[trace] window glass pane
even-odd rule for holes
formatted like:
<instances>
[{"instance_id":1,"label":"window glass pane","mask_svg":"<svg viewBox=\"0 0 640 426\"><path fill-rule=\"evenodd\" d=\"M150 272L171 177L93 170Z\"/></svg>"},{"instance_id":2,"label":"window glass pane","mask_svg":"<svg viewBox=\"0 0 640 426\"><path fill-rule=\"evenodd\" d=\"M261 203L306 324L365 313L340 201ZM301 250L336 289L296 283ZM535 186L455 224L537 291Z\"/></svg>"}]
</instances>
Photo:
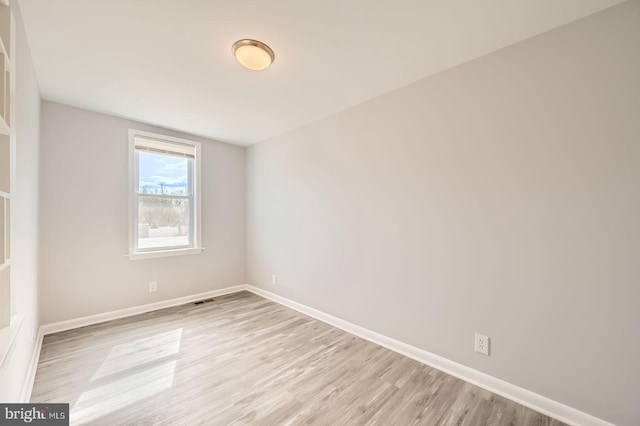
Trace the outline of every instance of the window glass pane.
<instances>
[{"instance_id":1,"label":"window glass pane","mask_svg":"<svg viewBox=\"0 0 640 426\"><path fill-rule=\"evenodd\" d=\"M186 158L143 151L138 151L139 159L139 193L144 194L156 194L185 195L189 195L188 172L188 161L194 161Z\"/></svg>"},{"instance_id":2,"label":"window glass pane","mask_svg":"<svg viewBox=\"0 0 640 426\"><path fill-rule=\"evenodd\" d=\"M190 246L189 229L189 200L181 198L171 198L156 196L150 196L140 195L138 203L138 248L142 249L168 247Z\"/></svg>"}]
</instances>

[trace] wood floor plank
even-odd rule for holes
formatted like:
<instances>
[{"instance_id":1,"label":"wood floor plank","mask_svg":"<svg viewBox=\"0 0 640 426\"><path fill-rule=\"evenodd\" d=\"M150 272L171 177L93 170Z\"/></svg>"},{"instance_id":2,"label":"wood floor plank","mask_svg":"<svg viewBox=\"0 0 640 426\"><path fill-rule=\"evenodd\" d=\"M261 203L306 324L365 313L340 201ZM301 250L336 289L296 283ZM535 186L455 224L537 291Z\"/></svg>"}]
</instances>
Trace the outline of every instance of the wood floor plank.
<instances>
[{"instance_id":1,"label":"wood floor plank","mask_svg":"<svg viewBox=\"0 0 640 426\"><path fill-rule=\"evenodd\" d=\"M491 425L558 426L562 423L432 368L248 292L241 292L199 305L184 305L50 335L44 339L32 396L32 402L69 402L71 407L71 424L112 425Z\"/></svg>"}]
</instances>

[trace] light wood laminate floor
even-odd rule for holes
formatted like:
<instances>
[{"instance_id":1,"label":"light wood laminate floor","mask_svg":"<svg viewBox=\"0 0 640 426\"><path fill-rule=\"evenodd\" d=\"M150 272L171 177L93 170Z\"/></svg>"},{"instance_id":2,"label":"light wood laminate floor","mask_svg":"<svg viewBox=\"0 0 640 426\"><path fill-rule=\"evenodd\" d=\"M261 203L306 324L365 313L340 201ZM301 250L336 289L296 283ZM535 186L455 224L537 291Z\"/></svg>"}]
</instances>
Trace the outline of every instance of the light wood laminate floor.
<instances>
[{"instance_id":1,"label":"light wood laminate floor","mask_svg":"<svg viewBox=\"0 0 640 426\"><path fill-rule=\"evenodd\" d=\"M122 425L214 425L243 424L270 425L293 424L346 425L561 425L557 421L444 373L248 292L216 298L213 302L196 306L190 304L45 336L31 402L67 402L71 404L71 424Z\"/></svg>"}]
</instances>

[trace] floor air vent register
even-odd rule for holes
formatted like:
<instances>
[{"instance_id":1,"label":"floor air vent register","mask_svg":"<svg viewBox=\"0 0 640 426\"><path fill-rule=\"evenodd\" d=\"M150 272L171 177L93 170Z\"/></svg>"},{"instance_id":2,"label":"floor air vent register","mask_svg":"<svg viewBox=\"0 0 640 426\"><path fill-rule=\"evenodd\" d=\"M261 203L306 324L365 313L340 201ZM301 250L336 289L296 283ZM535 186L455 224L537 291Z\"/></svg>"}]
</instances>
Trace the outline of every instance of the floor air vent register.
<instances>
[{"instance_id":1,"label":"floor air vent register","mask_svg":"<svg viewBox=\"0 0 640 426\"><path fill-rule=\"evenodd\" d=\"M206 299L194 302L191 304L195 306L200 305L207 303L213 302L214 300L213 298L210 298Z\"/></svg>"}]
</instances>

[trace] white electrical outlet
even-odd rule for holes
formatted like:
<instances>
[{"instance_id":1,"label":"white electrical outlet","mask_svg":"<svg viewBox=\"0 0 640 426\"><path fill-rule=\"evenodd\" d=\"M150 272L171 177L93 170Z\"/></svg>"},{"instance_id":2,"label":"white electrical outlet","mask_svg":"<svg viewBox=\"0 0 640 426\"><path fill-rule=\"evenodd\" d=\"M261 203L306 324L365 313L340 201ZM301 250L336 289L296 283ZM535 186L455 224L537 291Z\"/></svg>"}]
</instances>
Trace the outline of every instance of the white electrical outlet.
<instances>
[{"instance_id":1,"label":"white electrical outlet","mask_svg":"<svg viewBox=\"0 0 640 426\"><path fill-rule=\"evenodd\" d=\"M272 276L272 283L273 285L277 284L277 277L274 273Z\"/></svg>"},{"instance_id":2,"label":"white electrical outlet","mask_svg":"<svg viewBox=\"0 0 640 426\"><path fill-rule=\"evenodd\" d=\"M489 355L490 343L490 337L486 336L476 333L475 336L475 351L481 353L485 355Z\"/></svg>"},{"instance_id":3,"label":"white electrical outlet","mask_svg":"<svg viewBox=\"0 0 640 426\"><path fill-rule=\"evenodd\" d=\"M149 292L156 292L157 290L157 281L154 281L149 283Z\"/></svg>"}]
</instances>

